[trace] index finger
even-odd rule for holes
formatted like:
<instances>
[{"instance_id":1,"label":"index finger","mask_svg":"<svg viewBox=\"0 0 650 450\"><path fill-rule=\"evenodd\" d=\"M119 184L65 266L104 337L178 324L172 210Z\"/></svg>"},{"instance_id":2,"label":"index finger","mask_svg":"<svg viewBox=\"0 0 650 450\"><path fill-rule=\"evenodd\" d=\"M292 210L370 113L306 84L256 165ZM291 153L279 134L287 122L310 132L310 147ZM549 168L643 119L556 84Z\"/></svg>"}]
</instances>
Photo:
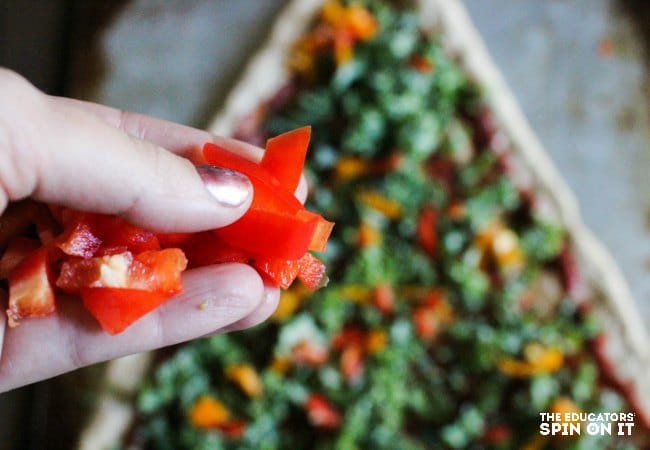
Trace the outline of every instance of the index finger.
<instances>
[{"instance_id":1,"label":"index finger","mask_svg":"<svg viewBox=\"0 0 650 450\"><path fill-rule=\"evenodd\" d=\"M256 162L261 160L264 152L261 148L245 142L230 138L217 136L207 131L137 113L126 111L95 103L63 97L54 97L55 101L73 106L95 115L110 125L115 127L136 138L151 142L181 156L185 157L193 161L202 161L201 150L203 145L207 142L211 142ZM303 174L295 194L302 203L306 200L308 189L306 180Z\"/></svg>"}]
</instances>

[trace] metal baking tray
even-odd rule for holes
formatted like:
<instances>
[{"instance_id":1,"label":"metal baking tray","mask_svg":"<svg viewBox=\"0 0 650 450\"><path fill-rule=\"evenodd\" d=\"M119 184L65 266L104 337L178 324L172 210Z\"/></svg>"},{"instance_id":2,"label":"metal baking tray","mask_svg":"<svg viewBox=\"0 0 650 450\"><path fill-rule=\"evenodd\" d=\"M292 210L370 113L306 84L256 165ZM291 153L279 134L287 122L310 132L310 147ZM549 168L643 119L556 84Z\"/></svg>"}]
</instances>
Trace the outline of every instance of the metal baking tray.
<instances>
[{"instance_id":1,"label":"metal baking tray","mask_svg":"<svg viewBox=\"0 0 650 450\"><path fill-rule=\"evenodd\" d=\"M639 406L646 414L650 414L650 348L647 344L648 336L622 273L606 249L583 223L576 199L527 122L514 97L488 53L486 47L460 0L418 0L422 25L439 32L447 49L455 57L468 74L485 92L485 100L497 119L501 130L511 142L513 155L516 161L515 182L532 188L543 201L543 214L550 216L567 229L593 310L607 334L604 352L619 381L629 387L636 397ZM279 15L267 42L251 60L242 76L209 126L209 130L219 135L231 135L242 121L287 82L289 74L285 66L287 52L309 24L321 5L322 0L293 0ZM78 448L82 450L111 449L129 427L134 417L132 396L151 363L152 354L140 354L127 357L111 362L94 412L88 425L81 434Z\"/></svg>"}]
</instances>

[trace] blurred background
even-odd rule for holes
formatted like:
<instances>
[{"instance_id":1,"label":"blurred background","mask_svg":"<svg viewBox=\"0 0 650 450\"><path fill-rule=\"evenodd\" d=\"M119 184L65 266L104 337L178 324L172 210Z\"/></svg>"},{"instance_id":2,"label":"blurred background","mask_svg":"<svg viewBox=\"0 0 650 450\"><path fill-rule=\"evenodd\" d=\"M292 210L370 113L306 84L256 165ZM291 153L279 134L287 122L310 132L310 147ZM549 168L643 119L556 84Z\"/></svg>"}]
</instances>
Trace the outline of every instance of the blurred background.
<instances>
[{"instance_id":1,"label":"blurred background","mask_svg":"<svg viewBox=\"0 0 650 450\"><path fill-rule=\"evenodd\" d=\"M465 0L466 6L536 132L579 199L585 221L612 252L626 276L646 324L650 325L650 160L650 2L643 0ZM262 44L275 16L287 0L0 0L0 64L18 71L45 92L91 100L200 127L204 126L218 108L252 53ZM70 449L93 394L88 393L66 400L71 388L84 393L100 375L99 367L86 370L84 378L74 374L0 395L0 448L5 449Z\"/></svg>"}]
</instances>

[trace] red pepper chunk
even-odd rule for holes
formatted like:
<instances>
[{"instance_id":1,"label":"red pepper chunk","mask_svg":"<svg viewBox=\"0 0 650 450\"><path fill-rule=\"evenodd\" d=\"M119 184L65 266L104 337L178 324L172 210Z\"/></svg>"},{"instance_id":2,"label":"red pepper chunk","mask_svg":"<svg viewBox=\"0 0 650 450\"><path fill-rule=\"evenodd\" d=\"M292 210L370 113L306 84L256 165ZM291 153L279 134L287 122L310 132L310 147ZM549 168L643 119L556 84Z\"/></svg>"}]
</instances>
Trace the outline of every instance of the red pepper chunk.
<instances>
[{"instance_id":1,"label":"red pepper chunk","mask_svg":"<svg viewBox=\"0 0 650 450\"><path fill-rule=\"evenodd\" d=\"M140 228L117 216L84 212L53 205L29 208L13 218L8 227L12 234L5 241L7 247L0 260L0 270L9 281L9 326L16 326L21 319L45 316L55 311L54 285L62 292L81 296L85 306L107 333L116 334L181 290L182 286L181 274L186 268L225 263L244 263L253 265L263 277L274 285L287 289L297 278L310 289L317 289L326 283L325 265L307 251L324 251L334 224L307 210L293 194L300 180L310 136L310 128L306 127L269 139L262 162L258 164L209 143L204 146L203 153L208 163L244 174L252 181L254 194L251 207L237 222L222 228L198 233L157 233ZM40 242L15 236L24 232L30 224L35 224ZM243 431L243 424L233 422L232 433L234 437Z\"/></svg>"},{"instance_id":2,"label":"red pepper chunk","mask_svg":"<svg viewBox=\"0 0 650 450\"><path fill-rule=\"evenodd\" d=\"M7 278L10 273L31 253L40 247L41 247L37 240L21 237L17 237L10 241L0 260L0 278Z\"/></svg>"},{"instance_id":3,"label":"red pepper chunk","mask_svg":"<svg viewBox=\"0 0 650 450\"><path fill-rule=\"evenodd\" d=\"M260 164L263 168L267 169L280 183L284 188L290 192L294 192L298 185L301 177L310 138L311 134L311 127L302 127L269 139L266 145L266 150Z\"/></svg>"},{"instance_id":4,"label":"red pepper chunk","mask_svg":"<svg viewBox=\"0 0 650 450\"><path fill-rule=\"evenodd\" d=\"M436 211L430 207L425 207L421 212L418 220L417 233L418 241L423 250L424 250L430 255L434 255L436 251L438 243L438 239L436 230L437 216Z\"/></svg>"},{"instance_id":5,"label":"red pepper chunk","mask_svg":"<svg viewBox=\"0 0 650 450\"><path fill-rule=\"evenodd\" d=\"M327 278L325 272L325 265L314 256L307 252L299 260L289 260L277 258L264 259L262 258L253 260L253 266L260 271L271 284L286 289L298 278L307 288L314 290L326 284Z\"/></svg>"},{"instance_id":6,"label":"red pepper chunk","mask_svg":"<svg viewBox=\"0 0 650 450\"><path fill-rule=\"evenodd\" d=\"M326 245L329 237L334 227L334 223L327 221L321 216L305 209L302 209L297 214L298 216L307 221L310 217L317 222L316 227L311 239L309 246L309 250L320 252L326 251Z\"/></svg>"},{"instance_id":7,"label":"red pepper chunk","mask_svg":"<svg viewBox=\"0 0 650 450\"><path fill-rule=\"evenodd\" d=\"M133 253L139 253L150 250L157 250L161 248L155 233L135 226L120 217L68 210L64 212L64 233L56 239L56 245L68 255L88 258L93 256L102 248L112 248L125 247Z\"/></svg>"},{"instance_id":8,"label":"red pepper chunk","mask_svg":"<svg viewBox=\"0 0 650 450\"><path fill-rule=\"evenodd\" d=\"M181 279L181 273L187 268L187 259L181 250L172 248L156 251L146 251L135 256L135 260L129 274L131 279L130 287L138 289L144 289L162 293L170 296L180 292L182 288Z\"/></svg>"},{"instance_id":9,"label":"red pepper chunk","mask_svg":"<svg viewBox=\"0 0 650 450\"><path fill-rule=\"evenodd\" d=\"M100 238L95 235L89 223L83 221L79 221L66 228L65 233L55 240L57 246L67 255L76 256L87 258L92 257L100 247L102 242Z\"/></svg>"},{"instance_id":10,"label":"red pepper chunk","mask_svg":"<svg viewBox=\"0 0 650 450\"><path fill-rule=\"evenodd\" d=\"M147 251L134 256L131 252L126 252L83 259L79 258L69 259L62 264L60 274L56 282L57 287L68 293L79 293L84 288L113 288L145 290L160 293L169 296L173 295L181 290L181 272L187 267L187 261L181 249L165 249L156 251Z\"/></svg>"},{"instance_id":11,"label":"red pepper chunk","mask_svg":"<svg viewBox=\"0 0 650 450\"><path fill-rule=\"evenodd\" d=\"M323 287L328 283L329 279L327 278L325 265L318 259L310 253L306 253L301 259L300 268L297 277L308 289L313 290Z\"/></svg>"},{"instance_id":12,"label":"red pepper chunk","mask_svg":"<svg viewBox=\"0 0 650 450\"><path fill-rule=\"evenodd\" d=\"M305 406L310 423L315 427L327 430L333 430L339 427L341 423L341 416L331 405L326 398L318 394L311 394L307 400Z\"/></svg>"},{"instance_id":13,"label":"red pepper chunk","mask_svg":"<svg viewBox=\"0 0 650 450\"><path fill-rule=\"evenodd\" d=\"M241 438L246 430L246 423L241 420L230 420L224 424L219 427L222 433L227 437L231 439L237 439Z\"/></svg>"},{"instance_id":14,"label":"red pepper chunk","mask_svg":"<svg viewBox=\"0 0 650 450\"><path fill-rule=\"evenodd\" d=\"M260 210L255 210L251 208L239 220L232 224L215 230L216 234L225 241L230 244L247 251L252 255L290 259L300 259L308 250L318 224L317 219L310 217L300 217L296 215Z\"/></svg>"},{"instance_id":15,"label":"red pepper chunk","mask_svg":"<svg viewBox=\"0 0 650 450\"><path fill-rule=\"evenodd\" d=\"M22 261L9 275L9 308L7 312L9 325L13 327L18 325L21 319L47 316L55 311L55 296L53 288L51 268L48 259L48 247L42 247L26 256Z\"/></svg>"},{"instance_id":16,"label":"red pepper chunk","mask_svg":"<svg viewBox=\"0 0 650 450\"><path fill-rule=\"evenodd\" d=\"M299 180L309 137L309 128L302 128L270 140L261 166L211 143L205 144L203 151L204 157L208 163L221 167L237 171L245 175L251 180L254 190L254 197L250 208L237 222L214 231L218 236L228 243L257 256L291 259L300 259L310 248L322 252L333 225L323 219L320 215L306 211L293 194ZM280 168L283 163L287 167Z\"/></svg>"},{"instance_id":17,"label":"red pepper chunk","mask_svg":"<svg viewBox=\"0 0 650 450\"><path fill-rule=\"evenodd\" d=\"M206 143L203 148L203 154L206 161L210 164L239 172L246 175L254 186L254 195L250 210L264 210L294 214L304 208L291 191L282 186L279 180L273 176L270 172L261 166L243 157L211 143Z\"/></svg>"},{"instance_id":18,"label":"red pepper chunk","mask_svg":"<svg viewBox=\"0 0 650 450\"><path fill-rule=\"evenodd\" d=\"M113 335L119 333L141 317L157 307L170 297L166 294L135 289L101 288L82 288L81 297L86 308L95 318L106 332Z\"/></svg>"},{"instance_id":19,"label":"red pepper chunk","mask_svg":"<svg viewBox=\"0 0 650 450\"><path fill-rule=\"evenodd\" d=\"M195 233L178 245L187 257L189 268L201 267L209 265L227 263L247 263L251 257L247 253L242 250L232 246L227 243L214 233L208 232Z\"/></svg>"},{"instance_id":20,"label":"red pepper chunk","mask_svg":"<svg viewBox=\"0 0 650 450\"><path fill-rule=\"evenodd\" d=\"M340 369L345 378L349 382L354 383L360 378L364 371L363 348L359 345L352 344L345 347L341 353L340 362Z\"/></svg>"}]
</instances>

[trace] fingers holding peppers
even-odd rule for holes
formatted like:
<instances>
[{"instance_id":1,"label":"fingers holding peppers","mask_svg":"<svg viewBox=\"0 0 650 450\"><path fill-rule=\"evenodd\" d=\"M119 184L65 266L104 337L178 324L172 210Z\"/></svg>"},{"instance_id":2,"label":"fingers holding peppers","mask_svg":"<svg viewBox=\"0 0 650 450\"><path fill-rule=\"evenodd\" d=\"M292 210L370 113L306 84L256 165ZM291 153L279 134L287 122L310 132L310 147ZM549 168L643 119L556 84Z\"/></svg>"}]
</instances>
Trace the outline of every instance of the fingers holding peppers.
<instances>
[{"instance_id":1,"label":"fingers holding peppers","mask_svg":"<svg viewBox=\"0 0 650 450\"><path fill-rule=\"evenodd\" d=\"M246 263L255 268L270 285L288 288L297 277L312 289L322 286L325 280L325 267L309 250L323 251L333 225L317 214L307 211L294 195L300 181L311 129L305 127L271 139L259 165L209 142L203 147L203 157L210 165L236 171L246 176L253 185L253 199L250 207L244 215L230 225L207 232L162 234L136 227L119 216L88 213L53 206L48 210L51 226L41 243L21 237L10 243L0 261L0 269L8 273L9 295L8 324L15 328L22 320L54 314L56 292L80 295L84 305L106 332L113 334L119 333L141 317L182 290L181 274L186 268L233 262Z\"/></svg>"}]
</instances>

